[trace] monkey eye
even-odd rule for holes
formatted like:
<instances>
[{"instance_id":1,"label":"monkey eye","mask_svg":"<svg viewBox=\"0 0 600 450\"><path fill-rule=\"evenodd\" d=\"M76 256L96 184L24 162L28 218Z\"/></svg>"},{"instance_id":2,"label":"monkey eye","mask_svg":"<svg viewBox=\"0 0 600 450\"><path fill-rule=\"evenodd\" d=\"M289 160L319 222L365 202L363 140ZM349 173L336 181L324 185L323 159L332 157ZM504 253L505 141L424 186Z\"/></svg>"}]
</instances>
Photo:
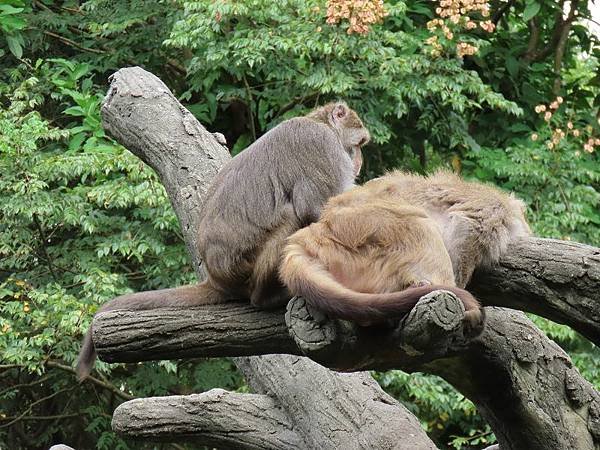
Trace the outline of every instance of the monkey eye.
<instances>
[{"instance_id":1,"label":"monkey eye","mask_svg":"<svg viewBox=\"0 0 600 450\"><path fill-rule=\"evenodd\" d=\"M365 138L363 138L359 141L358 146L360 147L364 146L367 142L367 139Z\"/></svg>"}]
</instances>

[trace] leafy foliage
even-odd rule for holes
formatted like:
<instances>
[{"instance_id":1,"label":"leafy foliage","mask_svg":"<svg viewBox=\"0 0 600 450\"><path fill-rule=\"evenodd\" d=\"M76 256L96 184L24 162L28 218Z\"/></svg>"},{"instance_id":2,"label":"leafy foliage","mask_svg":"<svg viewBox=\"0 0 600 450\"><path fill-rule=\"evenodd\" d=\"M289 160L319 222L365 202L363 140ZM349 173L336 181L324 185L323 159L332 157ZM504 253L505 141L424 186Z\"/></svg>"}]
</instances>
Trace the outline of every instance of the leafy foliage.
<instances>
[{"instance_id":1,"label":"leafy foliage","mask_svg":"<svg viewBox=\"0 0 600 450\"><path fill-rule=\"evenodd\" d=\"M77 386L72 370L81 337L98 305L122 293L189 283L194 279L176 219L155 173L104 134L99 115L108 75L122 66L140 65L160 76L210 130L224 132L235 154L278 122L327 101L343 96L363 116L375 139L366 151L365 180L395 166L424 172L447 165L471 178L491 182L516 192L529 205L529 217L537 234L600 245L600 169L597 148L584 147L590 138L600 138L599 111L598 41L582 23L563 20L552 1L491 2L491 16L445 21L447 31L437 21L436 2L388 0L367 33L348 33L349 21L329 21L326 0L237 1L59 1L5 0L0 6L0 295L0 448L47 448L51 443L66 442L77 448L138 448L144 446L123 442L110 431L110 413L119 402L132 396L195 392L217 387L247 389L231 363L225 360L168 362L134 365L98 365L92 381ZM479 448L495 439L470 402L436 377L392 372L376 375L383 386L415 412L437 443L450 448ZM584 375L600 387L597 349L567 328L535 318L537 324L570 353ZM539 108L559 96L564 100L546 121ZM589 17L588 4L579 2L577 18ZM567 38L562 50L554 37L565 31ZM486 26L471 27L471 19Z\"/></svg>"},{"instance_id":2,"label":"leafy foliage","mask_svg":"<svg viewBox=\"0 0 600 450\"><path fill-rule=\"evenodd\" d=\"M97 306L122 293L192 282L194 277L178 230L179 226L164 191L155 174L131 154L104 136L99 117L100 94L92 92L88 64L57 60L37 67L41 77L25 78L8 97L8 108L0 113L0 170L4 175L0 181L0 214L2 218L0 248L3 277L0 287L0 316L2 363L9 367L5 375L13 379L13 387L2 391L2 414L6 423L0 430L0 441L14 443L10 448L21 448L3 428L17 421L22 408L22 394L17 395L20 386L31 386L31 415L56 415L56 421L43 428L40 442L60 435L65 441L82 434L74 431L87 416L86 430L98 436L91 442L81 437L76 447L128 448L109 431L110 423L97 407L98 400L107 407L114 402L114 394L121 392L121 400L132 395L157 395L175 389L207 389L223 383L234 388L241 384L230 363L217 361L200 364L176 364L168 362L145 365L132 376L130 369L109 369L106 364L98 363L99 381L82 389L74 381L71 366L77 354L79 340ZM31 108L41 108L41 96L33 94L46 71L52 71L55 101L67 107L61 112L75 120L63 129L53 127ZM69 393L69 397L57 398L52 392ZM122 379L128 379L126 389L117 387ZM112 386L106 378L111 371Z\"/></svg>"},{"instance_id":3,"label":"leafy foliage","mask_svg":"<svg viewBox=\"0 0 600 450\"><path fill-rule=\"evenodd\" d=\"M492 443L496 441L489 427L478 415L473 403L460 394L444 380L436 376L419 373L408 374L398 370L392 370L384 373L375 373L375 377L384 389L393 396L400 399L407 408L420 419L423 426L430 436L441 446L448 443L452 449Z\"/></svg>"},{"instance_id":4,"label":"leafy foliage","mask_svg":"<svg viewBox=\"0 0 600 450\"><path fill-rule=\"evenodd\" d=\"M248 105L249 123L241 145L285 118L302 113L306 108L342 96L361 113L378 144L395 143L391 153L416 140L429 140L441 151L474 144L468 133L468 118L483 106L517 115L519 108L485 85L475 71L464 70L460 59L431 59L422 38L428 33L408 16L409 6L400 0L386 5L389 14L383 27L376 27L366 36L345 33L341 26L326 26L322 2L293 0L265 3L261 1L231 2L202 0L186 2L184 18L175 23L173 31L166 44L173 47L190 49L195 53L188 66L192 86L182 95L205 106L199 117L207 122L215 119L218 104L240 101ZM370 157L368 171L371 176L394 161L376 165ZM422 24L430 12L417 2L423 12L415 15ZM374 151L385 152L386 147Z\"/></svg>"}]
</instances>

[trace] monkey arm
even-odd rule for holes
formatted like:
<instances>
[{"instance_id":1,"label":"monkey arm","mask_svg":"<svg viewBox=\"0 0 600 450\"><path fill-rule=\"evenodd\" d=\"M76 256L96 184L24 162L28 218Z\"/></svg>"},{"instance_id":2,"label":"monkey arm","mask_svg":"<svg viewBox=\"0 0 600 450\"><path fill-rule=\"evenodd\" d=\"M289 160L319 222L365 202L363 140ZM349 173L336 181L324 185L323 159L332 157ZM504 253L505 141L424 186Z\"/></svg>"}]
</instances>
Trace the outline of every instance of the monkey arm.
<instances>
[{"instance_id":1,"label":"monkey arm","mask_svg":"<svg viewBox=\"0 0 600 450\"><path fill-rule=\"evenodd\" d=\"M292 201L296 215L303 227L319 220L322 206L326 203L327 199L334 195L333 189L327 189L327 186L319 186L309 180L301 179L294 186L292 194ZM318 198L318 202L313 200Z\"/></svg>"}]
</instances>

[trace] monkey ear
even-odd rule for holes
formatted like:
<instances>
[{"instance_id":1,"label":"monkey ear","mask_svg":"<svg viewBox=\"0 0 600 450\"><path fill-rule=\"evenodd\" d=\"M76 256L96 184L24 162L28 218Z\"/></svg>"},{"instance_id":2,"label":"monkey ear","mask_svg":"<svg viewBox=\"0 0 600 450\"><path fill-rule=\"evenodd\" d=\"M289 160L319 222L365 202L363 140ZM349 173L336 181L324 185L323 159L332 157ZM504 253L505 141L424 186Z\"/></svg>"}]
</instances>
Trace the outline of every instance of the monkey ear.
<instances>
[{"instance_id":1,"label":"monkey ear","mask_svg":"<svg viewBox=\"0 0 600 450\"><path fill-rule=\"evenodd\" d=\"M341 102L337 103L336 103L332 111L332 115L334 122L337 122L345 118L348 113L348 108L346 104Z\"/></svg>"}]
</instances>

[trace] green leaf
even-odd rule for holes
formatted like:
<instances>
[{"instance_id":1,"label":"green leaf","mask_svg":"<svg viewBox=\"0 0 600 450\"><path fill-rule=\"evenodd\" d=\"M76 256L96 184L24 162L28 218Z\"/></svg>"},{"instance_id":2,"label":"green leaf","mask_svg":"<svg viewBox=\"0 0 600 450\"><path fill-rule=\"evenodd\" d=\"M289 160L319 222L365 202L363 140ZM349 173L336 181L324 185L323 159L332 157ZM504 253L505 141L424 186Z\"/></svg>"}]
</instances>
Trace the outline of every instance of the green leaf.
<instances>
[{"instance_id":1,"label":"green leaf","mask_svg":"<svg viewBox=\"0 0 600 450\"><path fill-rule=\"evenodd\" d=\"M10 5L6 4L2 4L1 6L0 4L0 16L2 16L20 13L20 12L24 11L24 8L16 8Z\"/></svg>"},{"instance_id":2,"label":"green leaf","mask_svg":"<svg viewBox=\"0 0 600 450\"><path fill-rule=\"evenodd\" d=\"M72 75L73 78L77 80L78 79L89 73L90 68L89 64L78 64L75 70Z\"/></svg>"},{"instance_id":3,"label":"green leaf","mask_svg":"<svg viewBox=\"0 0 600 450\"><path fill-rule=\"evenodd\" d=\"M64 110L63 112L68 115L75 116L85 116L85 113L83 109L79 106L73 106Z\"/></svg>"},{"instance_id":4,"label":"green leaf","mask_svg":"<svg viewBox=\"0 0 600 450\"><path fill-rule=\"evenodd\" d=\"M514 78L518 75L520 66L518 61L515 57L511 56L509 56L506 60L506 66L508 71L510 75Z\"/></svg>"},{"instance_id":5,"label":"green leaf","mask_svg":"<svg viewBox=\"0 0 600 450\"><path fill-rule=\"evenodd\" d=\"M4 17L0 17L0 26L7 31L11 31L20 30L25 27L27 22L21 17L10 17L6 16Z\"/></svg>"},{"instance_id":6,"label":"green leaf","mask_svg":"<svg viewBox=\"0 0 600 450\"><path fill-rule=\"evenodd\" d=\"M69 150L74 151L78 150L83 142L86 138L86 136L83 132L78 134L74 135L69 142Z\"/></svg>"},{"instance_id":7,"label":"green leaf","mask_svg":"<svg viewBox=\"0 0 600 450\"><path fill-rule=\"evenodd\" d=\"M523 20L525 21L529 21L539 13L541 6L538 2L534 1L529 1L531 2L527 2L525 9L523 13Z\"/></svg>"},{"instance_id":8,"label":"green leaf","mask_svg":"<svg viewBox=\"0 0 600 450\"><path fill-rule=\"evenodd\" d=\"M20 39L16 36L7 35L6 38L8 46L11 52L15 57L19 59L23 56L23 52L22 47L20 41Z\"/></svg>"}]
</instances>

